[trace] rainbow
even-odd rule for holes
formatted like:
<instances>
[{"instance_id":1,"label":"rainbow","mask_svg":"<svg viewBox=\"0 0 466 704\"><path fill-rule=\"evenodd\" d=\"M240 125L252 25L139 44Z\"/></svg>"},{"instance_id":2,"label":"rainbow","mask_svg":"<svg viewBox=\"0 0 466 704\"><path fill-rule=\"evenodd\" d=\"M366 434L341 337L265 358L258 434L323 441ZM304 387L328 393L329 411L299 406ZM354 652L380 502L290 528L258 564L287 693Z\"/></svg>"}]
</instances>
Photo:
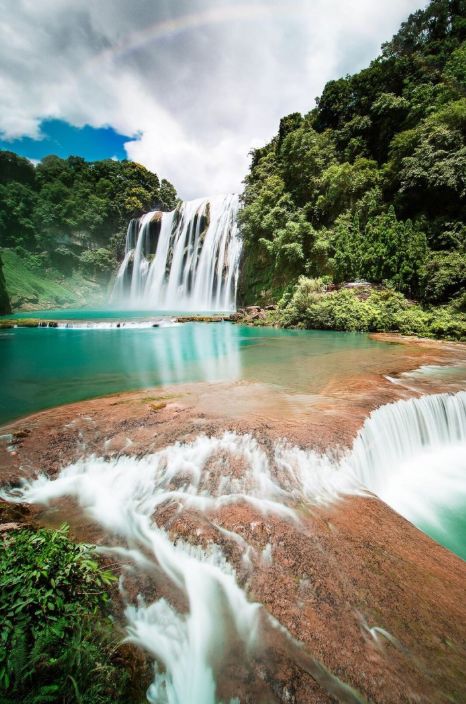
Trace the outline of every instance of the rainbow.
<instances>
[{"instance_id":1,"label":"rainbow","mask_svg":"<svg viewBox=\"0 0 466 704\"><path fill-rule=\"evenodd\" d=\"M185 32L194 30L211 25L240 21L249 22L280 16L288 19L293 16L305 14L306 8L302 2L292 2L294 1L272 5L270 3L238 4L234 6L212 8L200 12L184 14L178 17L157 22L139 31L130 33L113 45L96 55L93 60L98 62L119 59L143 47L148 44L172 37Z\"/></svg>"}]
</instances>

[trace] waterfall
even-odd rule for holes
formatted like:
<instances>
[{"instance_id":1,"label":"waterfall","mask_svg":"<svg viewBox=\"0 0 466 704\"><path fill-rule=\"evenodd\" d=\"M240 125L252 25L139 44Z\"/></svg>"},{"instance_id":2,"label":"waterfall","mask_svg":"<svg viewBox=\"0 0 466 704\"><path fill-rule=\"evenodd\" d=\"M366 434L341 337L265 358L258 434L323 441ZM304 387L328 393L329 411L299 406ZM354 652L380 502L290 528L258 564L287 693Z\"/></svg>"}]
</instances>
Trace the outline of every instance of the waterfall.
<instances>
[{"instance_id":1,"label":"waterfall","mask_svg":"<svg viewBox=\"0 0 466 704\"><path fill-rule=\"evenodd\" d=\"M241 242L238 231L237 218L240 198L236 195L225 195L183 202L173 212L163 213L158 211L150 212L138 219L130 221L127 232L124 258L118 272L111 297L111 302L125 307L138 308L150 308L155 310L228 311L235 309Z\"/></svg>"},{"instance_id":2,"label":"waterfall","mask_svg":"<svg viewBox=\"0 0 466 704\"><path fill-rule=\"evenodd\" d=\"M225 432L221 437L199 436L190 442L177 443L145 457L85 458L63 469L55 480L40 476L1 496L16 502L43 503L66 496L74 497L89 515L125 546L110 549L142 574L151 574L160 592L153 602L128 603L125 611L129 638L150 653L163 669L155 668L155 676L147 696L152 704L217 704L219 682L226 688L225 676L232 659L239 673L262 652L263 627L275 628L276 636L291 640L285 629L272 619L258 603L251 602L239 584L236 570L228 561L220 544L227 545L227 555L239 546L245 571L274 563L274 544L268 543L260 553L234 525L230 531L222 527L222 508L248 504L264 524L270 512L281 519L300 522L302 505L331 503L346 495L374 493L400 513L434 532L442 522L442 509L456 506L460 513L466 504L466 391L455 395L443 394L389 404L374 411L363 426L349 451L339 457L307 451L279 441L271 452L251 436ZM361 698L311 658L312 675L324 688L335 687L335 697L342 702L361 702ZM183 533L177 539L172 518L169 533L163 526L167 516L187 517L188 526L208 525L217 542L210 538L199 545L186 542L186 534L196 543L202 528ZM253 682L245 677L233 681L223 702L236 702L238 681ZM180 611L175 604L186 604Z\"/></svg>"},{"instance_id":3,"label":"waterfall","mask_svg":"<svg viewBox=\"0 0 466 704\"><path fill-rule=\"evenodd\" d=\"M366 487L408 520L465 555L466 545L457 544L453 537L448 535L451 521L451 514L466 505L466 391L452 395L446 394L431 395L386 405L374 411L364 424L343 464L361 486Z\"/></svg>"}]
</instances>

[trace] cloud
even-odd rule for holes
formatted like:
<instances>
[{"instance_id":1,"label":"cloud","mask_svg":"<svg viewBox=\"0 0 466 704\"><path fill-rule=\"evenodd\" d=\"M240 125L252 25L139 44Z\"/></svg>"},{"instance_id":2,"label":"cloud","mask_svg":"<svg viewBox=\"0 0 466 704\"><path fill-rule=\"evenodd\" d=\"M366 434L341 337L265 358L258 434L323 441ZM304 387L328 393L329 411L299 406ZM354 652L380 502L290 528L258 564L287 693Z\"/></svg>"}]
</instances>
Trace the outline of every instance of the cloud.
<instances>
[{"instance_id":1,"label":"cloud","mask_svg":"<svg viewBox=\"0 0 466 704\"><path fill-rule=\"evenodd\" d=\"M377 55L381 42L388 40L408 14L419 6L419 0L311 0L158 0L154 3L143 0L5 0L0 25L0 92L3 104L0 114L0 131L9 139L25 136L40 138L40 123L47 118L63 119L75 126L109 127L135 138L125 145L129 158L137 160L173 182L183 197L194 197L215 192L239 190L248 165L248 150L268 140L276 131L280 117L292 111L308 112L327 80L361 68Z\"/></svg>"}]
</instances>

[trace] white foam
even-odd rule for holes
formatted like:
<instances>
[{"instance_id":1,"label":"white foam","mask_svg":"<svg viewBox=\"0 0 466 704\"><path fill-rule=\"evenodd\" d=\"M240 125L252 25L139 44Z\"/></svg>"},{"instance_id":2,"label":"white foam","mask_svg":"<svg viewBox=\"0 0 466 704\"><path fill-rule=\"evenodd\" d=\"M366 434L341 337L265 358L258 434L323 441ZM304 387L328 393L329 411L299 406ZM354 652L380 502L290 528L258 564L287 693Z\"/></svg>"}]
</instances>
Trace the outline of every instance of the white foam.
<instances>
[{"instance_id":1,"label":"white foam","mask_svg":"<svg viewBox=\"0 0 466 704\"><path fill-rule=\"evenodd\" d=\"M217 438L200 436L190 443L179 443L142 458L124 456L110 460L90 456L63 469L54 481L42 476L2 496L15 502L42 503L71 495L103 527L128 545L121 554L133 564L135 570L160 569L187 606L178 610L163 597L151 603L127 604L128 638L150 652L164 670L157 671L148 695L149 702L173 704L216 704L216 684L230 643L241 641L246 652L257 644L260 606L250 602L238 584L235 572L216 543L196 545L174 539L156 523L158 509L163 506L203 513L211 527L218 528L219 540L232 540L245 551L245 567L258 560L265 566L270 565L274 547L271 542L258 554L241 536L218 525L208 517L224 505L245 501L262 514L272 512L288 520L299 520L298 506L303 503L328 504L347 494L373 492L409 520L442 524L442 507L466 503L466 391L453 395L443 394L389 404L370 414L350 450L342 456L321 455L280 442L269 455L252 436L226 433ZM378 626L366 630L377 643L381 637L393 641L393 637Z\"/></svg>"}]
</instances>

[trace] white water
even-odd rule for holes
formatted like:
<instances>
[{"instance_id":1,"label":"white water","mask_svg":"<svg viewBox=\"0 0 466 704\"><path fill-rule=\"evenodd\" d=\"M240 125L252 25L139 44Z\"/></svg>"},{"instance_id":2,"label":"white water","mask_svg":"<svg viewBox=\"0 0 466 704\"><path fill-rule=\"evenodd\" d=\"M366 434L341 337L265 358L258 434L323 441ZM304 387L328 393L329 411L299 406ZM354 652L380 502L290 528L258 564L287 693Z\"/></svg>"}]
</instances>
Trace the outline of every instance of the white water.
<instances>
[{"instance_id":1,"label":"white water","mask_svg":"<svg viewBox=\"0 0 466 704\"><path fill-rule=\"evenodd\" d=\"M399 513L415 524L426 529L433 527L444 532L448 529L442 525L441 513L443 508L450 509L455 506L466 506L466 392L460 392L454 395L443 394L402 401L382 407L373 413L358 436L347 461L355 478Z\"/></svg>"},{"instance_id":2,"label":"white water","mask_svg":"<svg viewBox=\"0 0 466 704\"><path fill-rule=\"evenodd\" d=\"M129 321L126 319L120 321L116 320L110 321L53 321L53 326L49 326L48 321L38 325L39 329L79 330L101 330L128 329L145 329L159 327L161 328L172 327L180 325L175 318L155 318L151 320L139 321ZM22 326L16 324L13 326L17 328Z\"/></svg>"},{"instance_id":3,"label":"white water","mask_svg":"<svg viewBox=\"0 0 466 704\"><path fill-rule=\"evenodd\" d=\"M237 219L239 200L238 195L226 195L184 202L172 213L149 212L137 222L131 220L127 232L125 256L118 272L110 302L126 307L177 311L229 311L235 309L241 242L238 232Z\"/></svg>"},{"instance_id":4,"label":"white water","mask_svg":"<svg viewBox=\"0 0 466 704\"><path fill-rule=\"evenodd\" d=\"M201 517L218 533L218 542L230 541L242 549L244 569L273 562L274 546L269 543L259 553L239 535L216 524L215 512L226 505L246 502L262 515L272 512L287 520L300 520L299 505L329 503L344 495L373 492L409 520L422 525L427 531L432 521L438 529L443 507L466 506L466 392L397 402L378 409L367 420L349 452L337 459L280 443L268 454L253 437L226 433L220 438L200 436L191 443L173 445L144 458L126 457L110 460L92 457L66 467L54 481L42 476L7 494L10 500L41 504L65 496L74 496L85 511L110 533L126 543L128 550L120 549L141 573L153 572L156 585L161 576L170 583L173 600L186 604L177 608L163 595L151 603L128 604L126 611L129 638L150 652L163 669L157 670L147 698L155 704L216 704L217 685L229 656L238 657L238 641L245 661L260 645L261 606L250 602L217 544L210 542L200 547L172 539L156 521L170 506L178 516L185 511ZM315 679L338 688L340 701L360 701L357 695L316 666ZM190 536L195 542L199 534L195 530Z\"/></svg>"}]
</instances>

